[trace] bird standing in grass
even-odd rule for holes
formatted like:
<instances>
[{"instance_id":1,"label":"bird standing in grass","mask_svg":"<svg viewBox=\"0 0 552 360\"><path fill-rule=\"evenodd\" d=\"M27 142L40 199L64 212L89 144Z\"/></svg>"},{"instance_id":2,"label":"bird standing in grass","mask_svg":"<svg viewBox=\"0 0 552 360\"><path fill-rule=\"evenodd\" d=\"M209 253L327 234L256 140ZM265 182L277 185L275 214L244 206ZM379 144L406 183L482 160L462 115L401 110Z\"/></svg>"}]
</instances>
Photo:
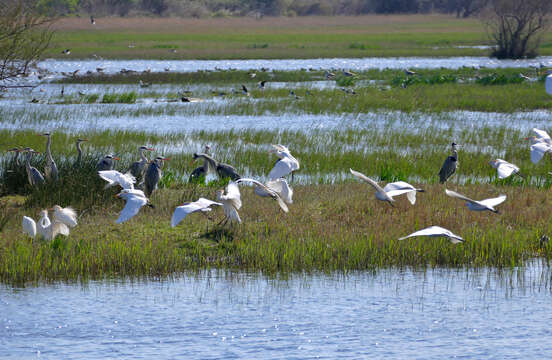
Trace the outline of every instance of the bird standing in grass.
<instances>
[{"instance_id":1,"label":"bird standing in grass","mask_svg":"<svg viewBox=\"0 0 552 360\"><path fill-rule=\"evenodd\" d=\"M59 205L55 205L49 210L54 211L54 219L56 222L60 222L66 225L71 228L77 226L77 215L74 209L70 207L63 208Z\"/></svg>"},{"instance_id":2,"label":"bird standing in grass","mask_svg":"<svg viewBox=\"0 0 552 360\"><path fill-rule=\"evenodd\" d=\"M76 147L78 155L77 158L75 165L75 166L79 166L81 164L82 160L82 154L81 143L89 140L85 139L78 138L76 142Z\"/></svg>"},{"instance_id":3,"label":"bird standing in grass","mask_svg":"<svg viewBox=\"0 0 552 360\"><path fill-rule=\"evenodd\" d=\"M33 154L41 154L35 151L31 148L28 147L22 150L27 153L25 165L28 179L30 185L34 187L43 184L45 180L42 174L39 170L34 167L30 165L30 161Z\"/></svg>"},{"instance_id":4,"label":"bird standing in grass","mask_svg":"<svg viewBox=\"0 0 552 360\"><path fill-rule=\"evenodd\" d=\"M138 180L142 178L147 164L149 160L145 154L144 152L147 151L152 151L155 149L145 146L140 146L139 149L140 156L140 160L132 163L128 169L127 172L128 172L134 177Z\"/></svg>"},{"instance_id":5,"label":"bird standing in grass","mask_svg":"<svg viewBox=\"0 0 552 360\"><path fill-rule=\"evenodd\" d=\"M67 225L62 222L55 220L52 223L48 216L48 210L42 210L40 214L40 218L37 224L32 218L25 216L23 217L22 224L23 232L27 234L32 238L35 238L37 235L42 238L49 241L53 240L56 236L60 234L65 236L69 236L69 229Z\"/></svg>"},{"instance_id":6,"label":"bird standing in grass","mask_svg":"<svg viewBox=\"0 0 552 360\"><path fill-rule=\"evenodd\" d=\"M204 165L206 175L209 173L216 172L220 179L229 178L234 181L242 177L238 173L236 169L232 166L228 164L221 163L215 160L210 156L204 153L194 153L193 156L194 161L201 158L204 159ZM206 164L207 168L205 168Z\"/></svg>"},{"instance_id":7,"label":"bird standing in grass","mask_svg":"<svg viewBox=\"0 0 552 360\"><path fill-rule=\"evenodd\" d=\"M148 166L145 173L144 178L144 193L149 197L157 187L160 180L163 174L162 169L163 161L168 161L170 158L165 158L161 156L157 156Z\"/></svg>"},{"instance_id":8,"label":"bird standing in grass","mask_svg":"<svg viewBox=\"0 0 552 360\"><path fill-rule=\"evenodd\" d=\"M456 171L458 166L458 156L457 147L460 146L453 142L451 145L452 155L448 156L445 160L439 172L440 183L442 184L446 182Z\"/></svg>"},{"instance_id":9,"label":"bird standing in grass","mask_svg":"<svg viewBox=\"0 0 552 360\"><path fill-rule=\"evenodd\" d=\"M58 171L57 166L52 156L51 149L51 135L50 131L45 133L41 134L41 136L47 136L46 151L46 164L44 169L45 173L44 174L47 180L52 181L56 181L58 178Z\"/></svg>"},{"instance_id":10,"label":"bird standing in grass","mask_svg":"<svg viewBox=\"0 0 552 360\"><path fill-rule=\"evenodd\" d=\"M120 158L118 157L113 156L112 154L108 154L103 157L97 164L96 169L99 171L112 170L114 167L114 160L120 160Z\"/></svg>"}]
</instances>

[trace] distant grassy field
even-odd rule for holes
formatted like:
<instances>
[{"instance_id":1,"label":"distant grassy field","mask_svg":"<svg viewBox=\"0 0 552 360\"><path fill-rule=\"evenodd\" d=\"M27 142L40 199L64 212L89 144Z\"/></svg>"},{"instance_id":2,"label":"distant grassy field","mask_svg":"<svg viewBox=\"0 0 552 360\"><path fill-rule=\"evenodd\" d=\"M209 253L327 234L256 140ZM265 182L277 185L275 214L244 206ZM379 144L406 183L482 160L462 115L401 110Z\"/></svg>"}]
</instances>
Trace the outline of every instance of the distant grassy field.
<instances>
[{"instance_id":1,"label":"distant grassy field","mask_svg":"<svg viewBox=\"0 0 552 360\"><path fill-rule=\"evenodd\" d=\"M476 19L458 19L454 17L441 15L407 15L399 16L319 17L273 18L254 19L248 18L197 19L155 18L102 18L96 20L96 25L91 25L87 18L62 19L56 25L57 31L50 50L46 53L46 57L82 59L96 56L108 59L211 59L284 58L354 57L425 56L484 56L488 54L488 50L469 47L488 44L488 38L481 22ZM540 51L542 55L552 54L552 33L545 36ZM71 48L71 55L62 55L61 50Z\"/></svg>"}]
</instances>

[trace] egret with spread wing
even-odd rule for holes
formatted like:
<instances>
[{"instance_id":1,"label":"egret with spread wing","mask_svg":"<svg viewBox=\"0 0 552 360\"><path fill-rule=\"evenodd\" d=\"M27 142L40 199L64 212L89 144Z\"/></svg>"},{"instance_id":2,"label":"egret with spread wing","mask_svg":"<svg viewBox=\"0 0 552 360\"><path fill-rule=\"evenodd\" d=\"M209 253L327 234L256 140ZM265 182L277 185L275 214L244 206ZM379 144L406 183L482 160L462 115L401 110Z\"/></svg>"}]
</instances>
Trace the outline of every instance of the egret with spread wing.
<instances>
[{"instance_id":1,"label":"egret with spread wing","mask_svg":"<svg viewBox=\"0 0 552 360\"><path fill-rule=\"evenodd\" d=\"M274 189L256 180L248 178L243 178L236 181L236 184L245 183L250 183L254 185L256 194L262 197L270 197L278 202L279 205L282 210L287 213L289 210L281 195Z\"/></svg>"},{"instance_id":2,"label":"egret with spread wing","mask_svg":"<svg viewBox=\"0 0 552 360\"><path fill-rule=\"evenodd\" d=\"M464 241L462 237L456 235L449 230L438 226L433 226L417 231L407 236L397 239L402 240L409 238L418 236L439 237L446 237L454 244L460 243Z\"/></svg>"},{"instance_id":3,"label":"egret with spread wing","mask_svg":"<svg viewBox=\"0 0 552 360\"><path fill-rule=\"evenodd\" d=\"M124 189L134 189L134 185L136 181L135 177L129 173L123 174L115 170L107 170L103 171L99 171L98 174L102 179L108 182L105 186L104 189L108 188L115 185L120 185Z\"/></svg>"},{"instance_id":4,"label":"egret with spread wing","mask_svg":"<svg viewBox=\"0 0 552 360\"><path fill-rule=\"evenodd\" d=\"M445 190L446 195L466 201L466 205L470 210L477 211L483 211L487 210L495 213L499 212L494 207L500 204L506 200L506 195L500 195L499 197L487 199L479 201L474 200L453 191L446 189Z\"/></svg>"},{"instance_id":5,"label":"egret with spread wing","mask_svg":"<svg viewBox=\"0 0 552 360\"><path fill-rule=\"evenodd\" d=\"M231 224L235 222L242 223L238 211L242 205L240 192L238 187L235 182L230 181L226 188L226 191L222 190L217 190L217 200L222 203L223 208L225 213L225 218L221 222L224 226L228 221Z\"/></svg>"},{"instance_id":6,"label":"egret with spread wing","mask_svg":"<svg viewBox=\"0 0 552 360\"><path fill-rule=\"evenodd\" d=\"M300 169L300 165L297 159L291 155L290 151L287 147L280 144L275 145L271 145L274 147L268 152L274 152L279 158L273 168L270 172L268 176L270 180L275 180L282 177L286 176L291 173L292 175L292 181L293 179L293 172Z\"/></svg>"},{"instance_id":7,"label":"egret with spread wing","mask_svg":"<svg viewBox=\"0 0 552 360\"><path fill-rule=\"evenodd\" d=\"M199 198L196 202L186 203L182 205L177 207L174 212L171 221L171 227L176 227L187 215L198 211L204 214L212 210L210 207L214 205L223 206L223 203L216 202L203 198Z\"/></svg>"},{"instance_id":8,"label":"egret with spread wing","mask_svg":"<svg viewBox=\"0 0 552 360\"><path fill-rule=\"evenodd\" d=\"M488 163L494 168L497 169L498 177L500 179L504 179L512 175L512 174L516 174L521 177L525 177L520 173L520 168L515 165L504 160L500 159L494 159L496 160L492 160Z\"/></svg>"},{"instance_id":9,"label":"egret with spread wing","mask_svg":"<svg viewBox=\"0 0 552 360\"><path fill-rule=\"evenodd\" d=\"M58 205L54 205L50 210L54 211L54 220L62 223L70 227L75 227L77 224L77 215L74 209L70 207L63 208Z\"/></svg>"},{"instance_id":10,"label":"egret with spread wing","mask_svg":"<svg viewBox=\"0 0 552 360\"><path fill-rule=\"evenodd\" d=\"M121 212L116 222L118 224L122 223L130 219L135 216L144 205L149 205L149 200L145 195L143 191L134 189L124 189L115 197L123 198L126 202L125 206Z\"/></svg>"},{"instance_id":11,"label":"egret with spread wing","mask_svg":"<svg viewBox=\"0 0 552 360\"><path fill-rule=\"evenodd\" d=\"M416 192L424 192L424 190L416 188L410 184L402 181L395 182L389 183L383 188L378 185L376 181L359 172L350 169L350 172L356 177L370 184L376 191L375 195L378 200L386 201L392 206L394 201L393 197L399 195L406 194L408 199L411 204L415 204L416 200Z\"/></svg>"}]
</instances>

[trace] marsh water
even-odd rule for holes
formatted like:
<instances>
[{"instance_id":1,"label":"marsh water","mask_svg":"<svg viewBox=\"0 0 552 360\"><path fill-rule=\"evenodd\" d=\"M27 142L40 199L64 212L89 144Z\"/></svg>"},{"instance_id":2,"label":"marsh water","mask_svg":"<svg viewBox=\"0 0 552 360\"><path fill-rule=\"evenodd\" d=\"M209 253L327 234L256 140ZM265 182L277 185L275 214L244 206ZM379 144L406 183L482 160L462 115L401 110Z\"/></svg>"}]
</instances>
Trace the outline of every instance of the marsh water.
<instances>
[{"instance_id":1,"label":"marsh water","mask_svg":"<svg viewBox=\"0 0 552 360\"><path fill-rule=\"evenodd\" d=\"M107 358L174 359L228 359L237 358L278 359L336 359L383 358L428 359L456 358L467 359L547 358L552 352L550 321L552 301L549 268L535 261L524 268L498 271L494 269L467 270L437 269L421 271L393 269L370 273L297 274L284 278L272 278L258 274L209 271L167 279L143 281L94 281L83 284L59 284L37 287L0 289L0 358L17 359Z\"/></svg>"}]
</instances>

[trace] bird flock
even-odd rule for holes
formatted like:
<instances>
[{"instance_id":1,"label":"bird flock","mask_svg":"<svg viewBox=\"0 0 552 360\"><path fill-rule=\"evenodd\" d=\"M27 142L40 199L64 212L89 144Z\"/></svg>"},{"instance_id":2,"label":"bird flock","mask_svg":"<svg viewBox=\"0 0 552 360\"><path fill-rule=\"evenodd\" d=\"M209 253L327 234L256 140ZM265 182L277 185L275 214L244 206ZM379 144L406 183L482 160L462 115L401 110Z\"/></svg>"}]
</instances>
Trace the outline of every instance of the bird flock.
<instances>
[{"instance_id":1,"label":"bird flock","mask_svg":"<svg viewBox=\"0 0 552 360\"><path fill-rule=\"evenodd\" d=\"M279 157L268 175L268 180L265 184L255 179L241 177L233 166L219 162L210 154L211 146L205 145L203 153L193 153L193 161L203 160L203 164L191 172L189 182L204 180L207 174L213 174L222 179L229 179L228 185L223 189L217 190L215 201L200 197L197 201L182 204L175 209L171 221L171 226L175 227L190 214L198 212L212 220L208 215L214 206L223 206L224 218L217 224L222 226L242 223L239 212L242 206L239 185L252 185L257 196L273 199L284 213L289 213L289 207L293 202L293 191L285 177L290 175L293 182L293 173L301 168L299 162L285 145L276 144L268 151ZM140 160L133 162L124 174L114 169L114 161L120 159L112 154L107 154L97 162L98 177L106 181L105 189L118 185L123 189L115 196L127 202L115 222L119 224L127 221L137 215L143 206L153 206L148 199L156 189L163 174L163 164L170 159L159 155L150 161L145 153L155 149L145 146L139 146ZM47 240L52 240L58 235L69 236L69 229L77 225L77 213L70 207L62 208L58 204L47 210L42 210L38 222L24 215L22 222L23 232L34 238L38 236ZM40 186L47 181L56 181L58 177L58 170L51 153L52 134L48 132L39 135L47 137L44 175L30 164L31 156L40 153L29 147L23 148L14 148L7 150L15 153L14 163L20 167L19 153L26 153L25 167L29 184L34 187ZM373 179L350 168L350 173L356 178L367 183L374 189L376 199L394 206L394 197L405 195L413 206L416 202L416 194L425 192L404 181L391 182L382 187ZM445 188L445 195L464 201L468 210L498 213L496 207L506 200L506 195L480 200L475 200L457 192ZM552 140L546 131L534 128L535 135L527 138L531 143L531 160L536 164L547 153L552 153ZM452 141L451 148L451 155L447 156L438 173L440 183L444 184L458 169L458 150L461 146ZM461 237L439 226L432 226L398 239L401 240L419 236L446 237L454 244L464 242ZM489 165L496 169L499 180L514 175L524 177L517 166L502 159L490 160ZM78 139L76 143L78 154L76 165L80 164L82 157L81 143L88 139ZM53 211L53 219L49 218L48 211Z\"/></svg>"}]
</instances>

